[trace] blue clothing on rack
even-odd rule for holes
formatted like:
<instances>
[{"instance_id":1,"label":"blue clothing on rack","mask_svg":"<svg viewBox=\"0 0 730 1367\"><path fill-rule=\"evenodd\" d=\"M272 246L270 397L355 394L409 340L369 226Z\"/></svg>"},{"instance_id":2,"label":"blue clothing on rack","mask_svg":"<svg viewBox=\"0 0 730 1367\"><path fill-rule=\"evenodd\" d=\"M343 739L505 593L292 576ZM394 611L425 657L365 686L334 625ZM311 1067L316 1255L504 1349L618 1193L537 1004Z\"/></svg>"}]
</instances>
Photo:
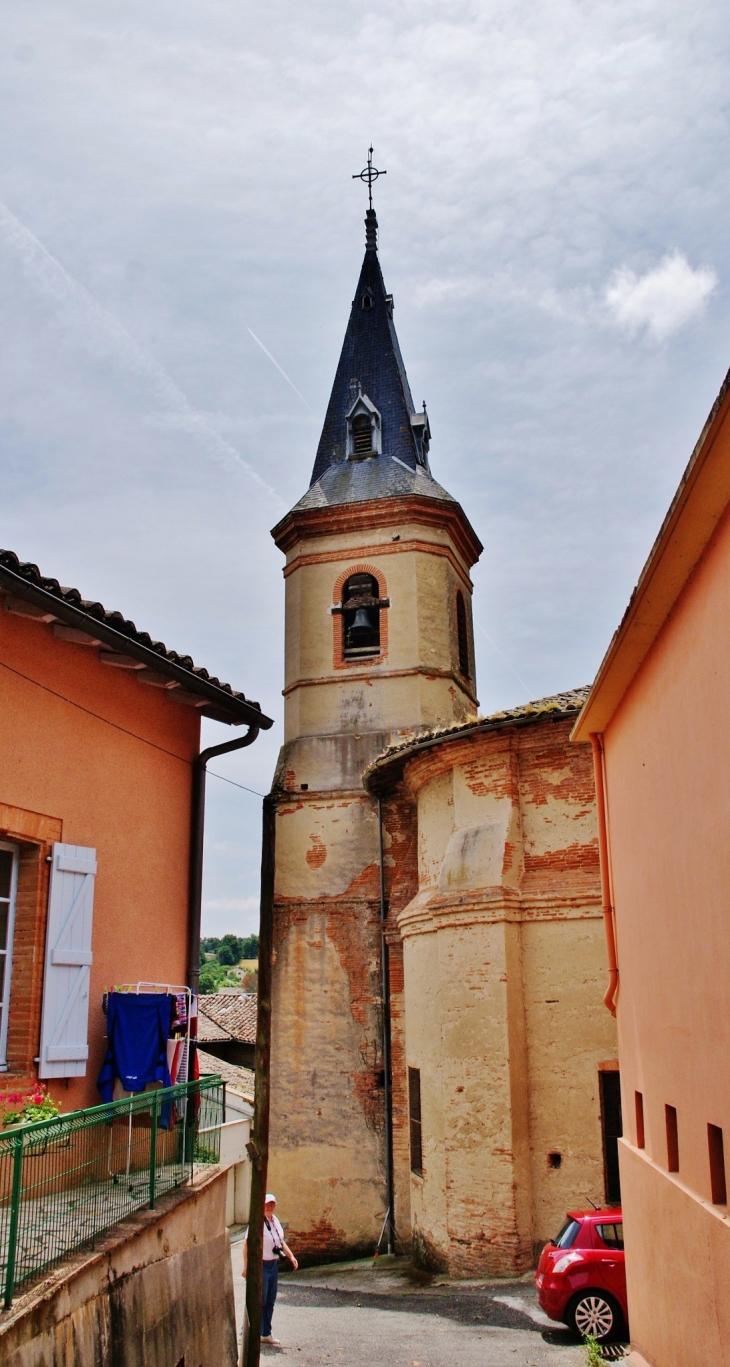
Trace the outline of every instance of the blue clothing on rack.
<instances>
[{"instance_id":1,"label":"blue clothing on rack","mask_svg":"<svg viewBox=\"0 0 730 1367\"><path fill-rule=\"evenodd\" d=\"M96 1085L104 1102L112 1101L114 1081L118 1076L124 1089L130 1092L142 1092L149 1083L157 1082L168 1088L171 1084L167 1056L167 1046L172 1016L173 1001L167 994L110 992L108 997L107 1020L108 1050Z\"/></svg>"}]
</instances>

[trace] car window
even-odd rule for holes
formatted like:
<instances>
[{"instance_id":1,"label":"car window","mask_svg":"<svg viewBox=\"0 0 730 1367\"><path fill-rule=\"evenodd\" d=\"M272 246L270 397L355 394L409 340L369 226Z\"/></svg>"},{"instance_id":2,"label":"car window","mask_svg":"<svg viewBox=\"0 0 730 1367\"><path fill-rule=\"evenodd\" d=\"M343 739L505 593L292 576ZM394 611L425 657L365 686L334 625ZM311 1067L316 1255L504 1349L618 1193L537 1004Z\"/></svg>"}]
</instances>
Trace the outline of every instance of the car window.
<instances>
[{"instance_id":1,"label":"car window","mask_svg":"<svg viewBox=\"0 0 730 1367\"><path fill-rule=\"evenodd\" d=\"M617 1250L624 1250L623 1223L606 1223L596 1225L596 1229L599 1236L603 1243L609 1248Z\"/></svg>"},{"instance_id":2,"label":"car window","mask_svg":"<svg viewBox=\"0 0 730 1367\"><path fill-rule=\"evenodd\" d=\"M572 1247L581 1228L580 1223L574 1220L568 1220L562 1228L554 1241L556 1246L560 1248L565 1249Z\"/></svg>"}]
</instances>

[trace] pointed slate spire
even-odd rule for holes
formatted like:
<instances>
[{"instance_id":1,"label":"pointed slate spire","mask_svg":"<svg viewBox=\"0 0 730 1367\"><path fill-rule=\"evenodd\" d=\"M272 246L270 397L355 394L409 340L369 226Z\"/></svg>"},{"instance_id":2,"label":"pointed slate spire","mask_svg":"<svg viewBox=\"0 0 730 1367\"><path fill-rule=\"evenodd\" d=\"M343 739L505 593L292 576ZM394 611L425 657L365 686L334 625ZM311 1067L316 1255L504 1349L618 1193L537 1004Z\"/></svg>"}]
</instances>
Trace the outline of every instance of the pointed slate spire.
<instances>
[{"instance_id":1,"label":"pointed slate spire","mask_svg":"<svg viewBox=\"0 0 730 1367\"><path fill-rule=\"evenodd\" d=\"M366 214L366 250L323 427L310 484L317 482L332 466L341 466L348 457L348 415L360 392L379 414L380 453L371 457L376 462L382 457L394 459L416 472L420 469L428 475L428 427L425 415L416 413L393 321L393 299L386 291L377 253L377 217L371 207Z\"/></svg>"}]
</instances>

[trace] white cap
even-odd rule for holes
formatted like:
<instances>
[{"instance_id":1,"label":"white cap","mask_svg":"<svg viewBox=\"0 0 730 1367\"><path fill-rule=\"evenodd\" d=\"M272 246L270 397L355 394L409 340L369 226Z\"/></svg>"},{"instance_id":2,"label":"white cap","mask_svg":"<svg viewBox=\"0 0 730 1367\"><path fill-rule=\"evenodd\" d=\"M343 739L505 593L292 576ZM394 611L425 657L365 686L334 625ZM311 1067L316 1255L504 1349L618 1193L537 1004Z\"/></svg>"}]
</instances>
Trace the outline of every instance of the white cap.
<instances>
[{"instance_id":1,"label":"white cap","mask_svg":"<svg viewBox=\"0 0 730 1367\"><path fill-rule=\"evenodd\" d=\"M265 1198L265 1205L272 1202L276 1203L276 1196L272 1193L266 1193Z\"/></svg>"}]
</instances>

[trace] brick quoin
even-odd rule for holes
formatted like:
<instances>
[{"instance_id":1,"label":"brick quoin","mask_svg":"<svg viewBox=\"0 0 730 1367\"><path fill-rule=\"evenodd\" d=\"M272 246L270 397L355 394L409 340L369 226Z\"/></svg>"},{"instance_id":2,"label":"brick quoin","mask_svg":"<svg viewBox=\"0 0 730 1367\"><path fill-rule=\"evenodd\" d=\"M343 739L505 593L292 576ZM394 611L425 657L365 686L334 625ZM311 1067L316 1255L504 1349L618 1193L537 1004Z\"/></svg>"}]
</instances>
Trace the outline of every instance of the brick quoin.
<instances>
[{"instance_id":1,"label":"brick quoin","mask_svg":"<svg viewBox=\"0 0 730 1367\"><path fill-rule=\"evenodd\" d=\"M0 1089L8 1085L14 1090L37 1079L36 1057L39 1051L46 924L50 866L48 862L52 848L52 842L32 843L19 837L15 829L5 827L0 837L18 846L18 875L9 1013L7 1054L8 1072L0 1076ZM60 839L62 831L61 823L45 820L55 839Z\"/></svg>"}]
</instances>

